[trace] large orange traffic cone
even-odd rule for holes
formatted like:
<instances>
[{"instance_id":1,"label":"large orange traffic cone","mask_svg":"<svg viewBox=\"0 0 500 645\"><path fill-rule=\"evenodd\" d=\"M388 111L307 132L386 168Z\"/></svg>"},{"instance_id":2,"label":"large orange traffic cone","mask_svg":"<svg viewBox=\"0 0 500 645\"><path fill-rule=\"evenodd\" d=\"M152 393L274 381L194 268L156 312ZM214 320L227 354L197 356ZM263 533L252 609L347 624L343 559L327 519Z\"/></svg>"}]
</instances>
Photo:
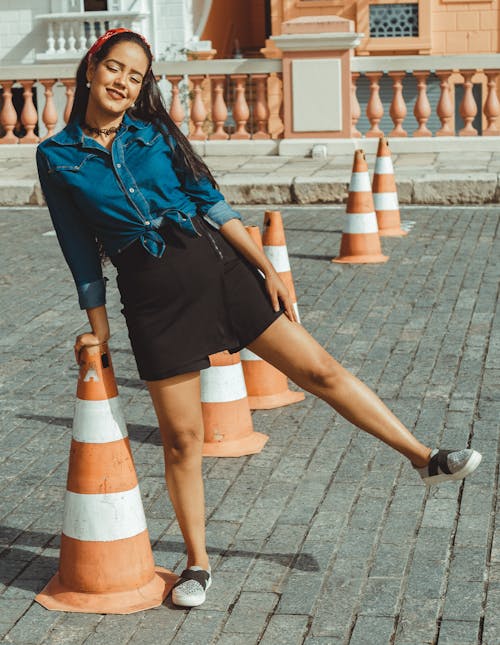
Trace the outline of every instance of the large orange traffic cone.
<instances>
[{"instance_id":1,"label":"large orange traffic cone","mask_svg":"<svg viewBox=\"0 0 500 645\"><path fill-rule=\"evenodd\" d=\"M278 211L267 210L264 216L264 229L262 238L263 250L284 283L288 290L291 298L297 319L300 323L300 319L296 294L294 286L287 248L284 228L281 213Z\"/></svg>"},{"instance_id":2,"label":"large orange traffic cone","mask_svg":"<svg viewBox=\"0 0 500 645\"><path fill-rule=\"evenodd\" d=\"M60 552L59 570L35 599L47 609L73 612L126 614L159 606L177 579L176 575L154 564L147 527L124 418L120 409L117 389L108 349L105 344L86 348L82 351L71 447Z\"/></svg>"},{"instance_id":3,"label":"large orange traffic cone","mask_svg":"<svg viewBox=\"0 0 500 645\"><path fill-rule=\"evenodd\" d=\"M392 160L388 140L382 136L379 140L372 186L373 197L379 232L379 236L400 236L407 235L407 231L405 231L401 228L399 204Z\"/></svg>"},{"instance_id":4,"label":"large orange traffic cone","mask_svg":"<svg viewBox=\"0 0 500 645\"><path fill-rule=\"evenodd\" d=\"M354 156L353 170L349 190L344 228L342 236L339 256L331 261L340 263L375 263L386 262L389 258L382 254L368 170L364 152L356 149Z\"/></svg>"},{"instance_id":5,"label":"large orange traffic cone","mask_svg":"<svg viewBox=\"0 0 500 645\"><path fill-rule=\"evenodd\" d=\"M272 409L300 401L305 398L303 393L289 390L287 377L280 371L246 348L241 350L241 359L250 409ZM262 249L262 241L259 228L255 226L248 226L247 230L254 242Z\"/></svg>"},{"instance_id":6,"label":"large orange traffic cone","mask_svg":"<svg viewBox=\"0 0 500 645\"><path fill-rule=\"evenodd\" d=\"M201 371L201 395L204 429L204 437L203 456L236 457L260 452L268 439L266 435L254 431L239 353L231 354L225 351L210 356L211 367Z\"/></svg>"}]
</instances>

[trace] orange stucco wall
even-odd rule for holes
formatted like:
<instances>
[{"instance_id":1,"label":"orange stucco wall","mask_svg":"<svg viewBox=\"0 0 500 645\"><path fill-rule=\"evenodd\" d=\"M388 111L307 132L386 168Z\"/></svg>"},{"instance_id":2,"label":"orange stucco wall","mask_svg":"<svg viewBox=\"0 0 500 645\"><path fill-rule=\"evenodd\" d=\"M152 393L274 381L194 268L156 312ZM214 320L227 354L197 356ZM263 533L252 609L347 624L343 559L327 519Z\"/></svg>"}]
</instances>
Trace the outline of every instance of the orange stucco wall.
<instances>
[{"instance_id":1,"label":"orange stucco wall","mask_svg":"<svg viewBox=\"0 0 500 645\"><path fill-rule=\"evenodd\" d=\"M495 53L499 51L499 36L500 20L499 1L466 3L467 2L448 2L444 3L440 0L432 0L431 10L432 54L487 53Z\"/></svg>"},{"instance_id":2,"label":"orange stucco wall","mask_svg":"<svg viewBox=\"0 0 500 645\"><path fill-rule=\"evenodd\" d=\"M240 47L244 55L260 55L259 51L265 40L265 6L263 0L252 1L244 0L213 0L209 17L201 38L212 41L212 45L217 51L216 58L231 58L234 53L235 39L238 39Z\"/></svg>"}]
</instances>

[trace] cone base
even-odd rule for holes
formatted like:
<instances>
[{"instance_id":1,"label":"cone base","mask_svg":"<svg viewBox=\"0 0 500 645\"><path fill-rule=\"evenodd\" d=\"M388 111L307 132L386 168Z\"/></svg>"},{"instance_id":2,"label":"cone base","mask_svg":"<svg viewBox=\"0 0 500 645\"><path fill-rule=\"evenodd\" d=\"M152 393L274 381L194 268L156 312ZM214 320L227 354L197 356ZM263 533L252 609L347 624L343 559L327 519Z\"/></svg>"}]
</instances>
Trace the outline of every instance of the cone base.
<instances>
[{"instance_id":1,"label":"cone base","mask_svg":"<svg viewBox=\"0 0 500 645\"><path fill-rule=\"evenodd\" d=\"M394 228L380 229L379 227L379 236L390 236L394 237L399 236L405 236L409 233L408 232L400 228Z\"/></svg>"},{"instance_id":2,"label":"cone base","mask_svg":"<svg viewBox=\"0 0 500 645\"><path fill-rule=\"evenodd\" d=\"M295 403L305 399L305 393L288 390L287 391L274 394L255 396L248 396L249 406L251 410L264 409L273 409Z\"/></svg>"},{"instance_id":3,"label":"cone base","mask_svg":"<svg viewBox=\"0 0 500 645\"><path fill-rule=\"evenodd\" d=\"M382 263L388 261L389 257L378 254L376 255L354 255L340 256L332 259L331 261L337 263Z\"/></svg>"},{"instance_id":4,"label":"cone base","mask_svg":"<svg viewBox=\"0 0 500 645\"><path fill-rule=\"evenodd\" d=\"M209 457L237 457L259 453L263 448L269 437L263 433L254 432L244 437L232 440L217 442L204 442L202 455Z\"/></svg>"},{"instance_id":5,"label":"cone base","mask_svg":"<svg viewBox=\"0 0 500 645\"><path fill-rule=\"evenodd\" d=\"M155 573L152 580L139 588L123 591L107 593L91 593L74 591L63 585L59 579L59 572L55 574L42 591L35 597L36 601L48 610L83 613L106 614L128 614L160 606L179 577L172 572L161 567L155 567Z\"/></svg>"}]
</instances>

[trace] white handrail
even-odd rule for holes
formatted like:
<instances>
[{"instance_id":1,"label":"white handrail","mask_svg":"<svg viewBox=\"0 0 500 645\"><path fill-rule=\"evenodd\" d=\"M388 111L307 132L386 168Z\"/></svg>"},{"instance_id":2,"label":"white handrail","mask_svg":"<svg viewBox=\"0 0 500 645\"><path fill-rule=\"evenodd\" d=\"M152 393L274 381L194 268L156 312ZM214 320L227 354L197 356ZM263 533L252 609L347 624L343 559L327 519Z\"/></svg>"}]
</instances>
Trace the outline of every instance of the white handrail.
<instances>
[{"instance_id":1,"label":"white handrail","mask_svg":"<svg viewBox=\"0 0 500 645\"><path fill-rule=\"evenodd\" d=\"M457 70L469 70L500 69L500 54L465 54L463 55L397 56L370 56L352 57L351 62L351 71L356 72L367 72L416 71Z\"/></svg>"}]
</instances>

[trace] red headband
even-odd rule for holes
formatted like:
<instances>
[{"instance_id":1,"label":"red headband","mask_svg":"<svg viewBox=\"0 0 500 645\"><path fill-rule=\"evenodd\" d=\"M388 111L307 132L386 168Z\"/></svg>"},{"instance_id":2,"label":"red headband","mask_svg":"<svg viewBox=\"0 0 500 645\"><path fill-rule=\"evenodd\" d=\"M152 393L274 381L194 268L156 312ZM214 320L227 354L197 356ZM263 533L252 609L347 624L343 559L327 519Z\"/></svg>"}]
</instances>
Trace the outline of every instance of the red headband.
<instances>
[{"instance_id":1,"label":"red headband","mask_svg":"<svg viewBox=\"0 0 500 645\"><path fill-rule=\"evenodd\" d=\"M147 46L152 56L151 47L148 42L143 35L126 28L121 27L113 29L107 31L96 40L87 53L87 62L89 63L93 55L102 48L102 47L107 40L119 33L133 33L140 37Z\"/></svg>"}]
</instances>

